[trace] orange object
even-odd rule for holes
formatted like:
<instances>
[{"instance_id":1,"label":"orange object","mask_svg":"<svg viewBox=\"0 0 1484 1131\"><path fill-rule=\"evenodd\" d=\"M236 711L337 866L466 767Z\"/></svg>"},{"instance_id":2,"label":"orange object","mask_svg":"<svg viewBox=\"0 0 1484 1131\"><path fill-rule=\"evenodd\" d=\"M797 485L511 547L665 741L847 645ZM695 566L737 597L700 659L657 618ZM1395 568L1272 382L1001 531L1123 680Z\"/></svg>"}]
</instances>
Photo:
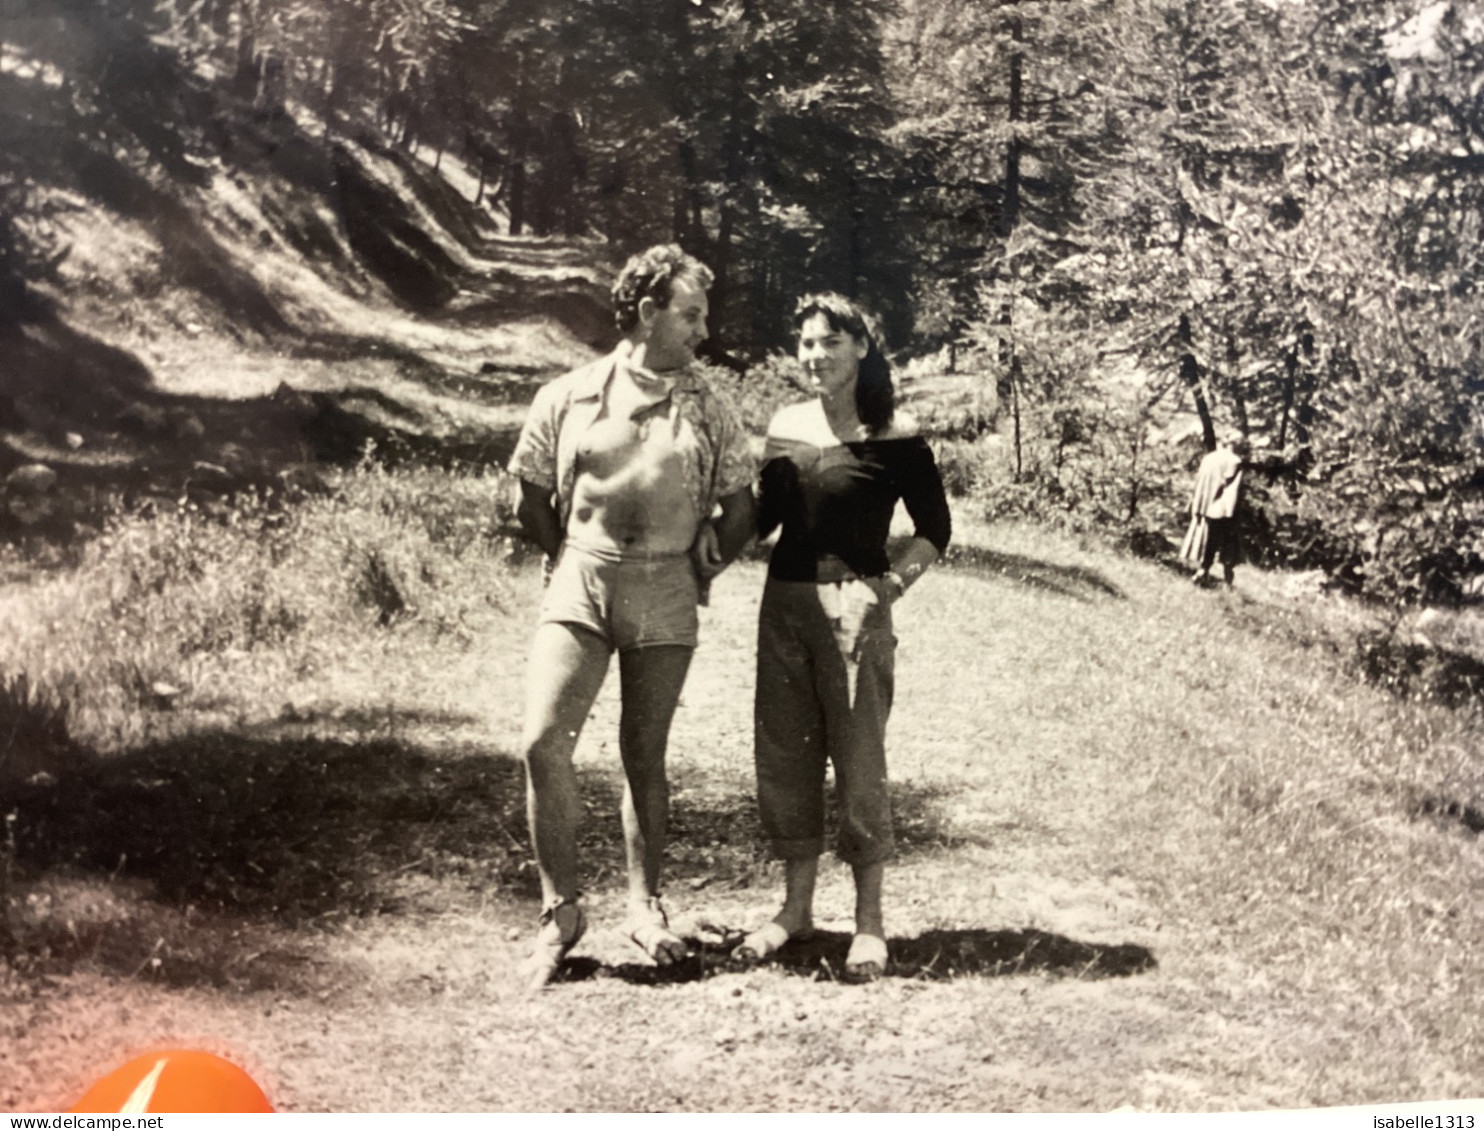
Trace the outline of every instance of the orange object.
<instances>
[{"instance_id":1,"label":"orange object","mask_svg":"<svg viewBox=\"0 0 1484 1131\"><path fill-rule=\"evenodd\" d=\"M70 1111L77 1113L270 1113L274 1110L264 1092L243 1069L214 1054L193 1050L166 1049L137 1057L96 1082Z\"/></svg>"}]
</instances>

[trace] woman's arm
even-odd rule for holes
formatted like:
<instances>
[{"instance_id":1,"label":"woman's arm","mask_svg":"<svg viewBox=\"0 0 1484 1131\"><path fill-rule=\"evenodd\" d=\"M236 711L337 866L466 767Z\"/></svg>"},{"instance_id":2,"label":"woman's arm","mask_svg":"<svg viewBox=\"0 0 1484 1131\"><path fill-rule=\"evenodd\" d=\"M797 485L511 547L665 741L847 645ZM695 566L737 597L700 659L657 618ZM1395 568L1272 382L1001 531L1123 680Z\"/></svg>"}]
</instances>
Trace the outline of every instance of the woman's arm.
<instances>
[{"instance_id":1,"label":"woman's arm","mask_svg":"<svg viewBox=\"0 0 1484 1131\"><path fill-rule=\"evenodd\" d=\"M895 600L932 565L940 559L951 537L951 516L944 488L931 449L923 439L912 444L899 471L903 501L915 525L915 536L902 546L892 559L887 581L897 592L886 594ZM900 581L894 583L893 574Z\"/></svg>"},{"instance_id":2,"label":"woman's arm","mask_svg":"<svg viewBox=\"0 0 1484 1131\"><path fill-rule=\"evenodd\" d=\"M888 578L894 573L900 580L900 591L895 594L893 599L900 596L932 565L939 561L941 554L937 546L925 537L915 536L901 547L893 558Z\"/></svg>"},{"instance_id":3,"label":"woman's arm","mask_svg":"<svg viewBox=\"0 0 1484 1131\"><path fill-rule=\"evenodd\" d=\"M720 515L701 523L691 552L698 576L707 581L718 575L742 552L755 536L755 506L751 488L745 488L719 500Z\"/></svg>"}]
</instances>

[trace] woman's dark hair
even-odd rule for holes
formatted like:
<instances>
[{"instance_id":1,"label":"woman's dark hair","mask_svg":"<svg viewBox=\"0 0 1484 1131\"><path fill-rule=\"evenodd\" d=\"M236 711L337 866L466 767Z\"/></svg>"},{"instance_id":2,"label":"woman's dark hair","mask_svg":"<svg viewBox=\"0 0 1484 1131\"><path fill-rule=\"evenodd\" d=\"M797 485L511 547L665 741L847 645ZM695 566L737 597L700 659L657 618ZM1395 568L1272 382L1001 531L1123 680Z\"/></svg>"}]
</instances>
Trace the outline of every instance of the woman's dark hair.
<instances>
[{"instance_id":1,"label":"woman's dark hair","mask_svg":"<svg viewBox=\"0 0 1484 1131\"><path fill-rule=\"evenodd\" d=\"M821 314L833 331L847 333L868 345L868 352L860 362L855 394L857 415L870 432L879 432L888 427L894 418L895 392L889 365L880 345L882 340L875 318L852 300L835 292L821 292L803 296L796 306L793 318L794 330L800 330L807 319Z\"/></svg>"}]
</instances>

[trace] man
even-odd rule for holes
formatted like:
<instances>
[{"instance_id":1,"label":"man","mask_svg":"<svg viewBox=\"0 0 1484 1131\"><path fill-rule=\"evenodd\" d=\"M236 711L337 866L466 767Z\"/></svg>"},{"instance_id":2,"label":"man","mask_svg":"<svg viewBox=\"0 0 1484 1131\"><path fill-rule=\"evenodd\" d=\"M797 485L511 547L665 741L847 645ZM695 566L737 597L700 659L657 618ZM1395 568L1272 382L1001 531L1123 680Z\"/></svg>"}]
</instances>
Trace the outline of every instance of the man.
<instances>
[{"instance_id":1,"label":"man","mask_svg":"<svg viewBox=\"0 0 1484 1131\"><path fill-rule=\"evenodd\" d=\"M621 686L620 753L626 776L623 819L628 878L627 935L657 963L666 966L686 956L687 946L670 930L659 887L669 805L665 761L669 729L696 642L697 603L703 586L743 548L752 535L754 461L738 418L690 368L707 333L709 269L674 245L654 247L628 260L613 288L617 324L624 337L613 353L547 384L536 396L508 469L522 481L519 517L526 533L548 555L549 580L530 654L522 744L528 783L528 815L544 901L538 936L525 974L530 988L544 987L586 927L577 899L576 828L580 806L572 752L614 652L618 652Z\"/></svg>"},{"instance_id":2,"label":"man","mask_svg":"<svg viewBox=\"0 0 1484 1131\"><path fill-rule=\"evenodd\" d=\"M1179 556L1197 567L1191 580L1200 587L1211 584L1211 569L1217 557L1221 559L1225 584L1229 587L1233 584L1234 568L1240 552L1236 514L1248 446L1244 437L1236 433L1202 459L1198 470L1190 508L1192 518Z\"/></svg>"}]
</instances>

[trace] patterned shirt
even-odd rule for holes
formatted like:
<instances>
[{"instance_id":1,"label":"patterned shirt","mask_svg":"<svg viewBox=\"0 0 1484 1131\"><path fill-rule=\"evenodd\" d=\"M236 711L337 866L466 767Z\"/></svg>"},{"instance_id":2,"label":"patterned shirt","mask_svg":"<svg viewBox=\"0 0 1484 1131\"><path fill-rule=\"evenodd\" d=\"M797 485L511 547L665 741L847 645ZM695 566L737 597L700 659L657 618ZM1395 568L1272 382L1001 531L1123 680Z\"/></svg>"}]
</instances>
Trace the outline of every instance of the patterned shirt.
<instances>
[{"instance_id":1,"label":"patterned shirt","mask_svg":"<svg viewBox=\"0 0 1484 1131\"><path fill-rule=\"evenodd\" d=\"M756 468L744 429L734 410L695 373L682 370L667 397L637 414L651 423L664 419L673 430L675 450L680 454L684 484L700 519L708 518L719 500L751 486ZM553 380L537 392L508 466L509 473L554 493L561 527L565 530L571 510L577 473L578 444L601 410L605 393L620 361L616 352Z\"/></svg>"}]
</instances>

